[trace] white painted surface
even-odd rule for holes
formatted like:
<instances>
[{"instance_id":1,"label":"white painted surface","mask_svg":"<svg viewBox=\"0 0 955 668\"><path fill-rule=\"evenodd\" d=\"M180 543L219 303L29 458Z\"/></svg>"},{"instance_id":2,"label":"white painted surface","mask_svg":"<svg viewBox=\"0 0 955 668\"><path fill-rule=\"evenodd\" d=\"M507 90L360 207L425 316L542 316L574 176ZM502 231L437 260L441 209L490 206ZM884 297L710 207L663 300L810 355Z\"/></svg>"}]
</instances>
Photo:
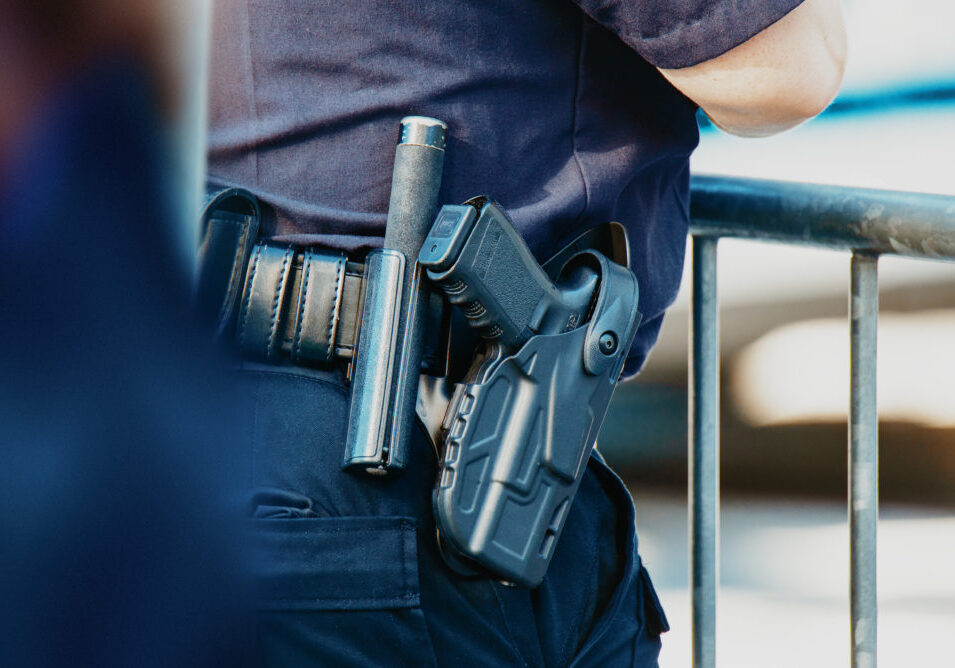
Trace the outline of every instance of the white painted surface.
<instances>
[{"instance_id":1,"label":"white painted surface","mask_svg":"<svg viewBox=\"0 0 955 668\"><path fill-rule=\"evenodd\" d=\"M949 0L845 0L849 46L847 69L842 90L851 94L918 85L939 81L955 81L955 41L951 36L951 27L955 19L955 5Z\"/></svg>"}]
</instances>

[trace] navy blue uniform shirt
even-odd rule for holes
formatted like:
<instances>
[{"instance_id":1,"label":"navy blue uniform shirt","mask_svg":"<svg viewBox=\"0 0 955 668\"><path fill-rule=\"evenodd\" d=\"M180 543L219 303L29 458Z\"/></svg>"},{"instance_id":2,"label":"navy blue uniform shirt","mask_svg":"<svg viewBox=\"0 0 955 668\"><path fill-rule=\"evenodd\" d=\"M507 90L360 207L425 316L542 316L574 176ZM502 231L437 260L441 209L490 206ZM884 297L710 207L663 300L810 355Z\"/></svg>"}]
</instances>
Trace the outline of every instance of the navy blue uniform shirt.
<instances>
[{"instance_id":1,"label":"navy blue uniform shirt","mask_svg":"<svg viewBox=\"0 0 955 668\"><path fill-rule=\"evenodd\" d=\"M688 158L698 141L694 104L671 86L654 67L683 68L720 55L784 16L802 0L403 0L399 2L297 0L281 3L237 0L219 3L215 22L210 133L210 176L216 183L246 186L271 207L263 233L283 240L321 244L351 250L382 245L398 120L408 114L432 115L449 123L449 136L441 200L454 204L481 193L497 199L508 211L533 251L543 260L588 227L611 219L624 223L630 235L631 265L641 287L640 309L645 316L627 363L626 374L639 370L657 336L665 309L674 299L681 276L688 219Z\"/></svg>"}]
</instances>

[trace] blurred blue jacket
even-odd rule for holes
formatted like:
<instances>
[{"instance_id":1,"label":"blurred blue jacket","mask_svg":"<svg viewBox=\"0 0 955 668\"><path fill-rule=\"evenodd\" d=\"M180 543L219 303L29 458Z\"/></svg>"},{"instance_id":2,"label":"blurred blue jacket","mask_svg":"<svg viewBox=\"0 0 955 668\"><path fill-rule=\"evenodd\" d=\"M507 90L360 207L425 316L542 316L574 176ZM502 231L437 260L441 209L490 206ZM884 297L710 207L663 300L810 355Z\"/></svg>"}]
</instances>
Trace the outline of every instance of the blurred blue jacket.
<instances>
[{"instance_id":1,"label":"blurred blue jacket","mask_svg":"<svg viewBox=\"0 0 955 668\"><path fill-rule=\"evenodd\" d=\"M188 280L176 260L167 158L155 102L141 72L119 60L104 60L60 88L20 143L18 159L0 187L0 498L0 641L5 665L187 666L240 665L246 660L240 588L234 587L239 558L226 517L238 469L229 469L229 415L223 407L217 369L191 323Z\"/></svg>"}]
</instances>

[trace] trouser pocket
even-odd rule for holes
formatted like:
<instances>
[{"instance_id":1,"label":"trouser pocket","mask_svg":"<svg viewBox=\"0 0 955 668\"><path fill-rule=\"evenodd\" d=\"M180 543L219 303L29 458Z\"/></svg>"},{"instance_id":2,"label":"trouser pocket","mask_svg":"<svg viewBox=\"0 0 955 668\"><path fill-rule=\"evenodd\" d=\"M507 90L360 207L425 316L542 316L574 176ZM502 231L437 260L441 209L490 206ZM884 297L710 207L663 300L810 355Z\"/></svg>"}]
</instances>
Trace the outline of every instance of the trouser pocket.
<instances>
[{"instance_id":1,"label":"trouser pocket","mask_svg":"<svg viewBox=\"0 0 955 668\"><path fill-rule=\"evenodd\" d=\"M638 574L639 585L642 589L643 609L646 631L647 635L651 637L658 636L670 630L670 627L661 602L646 568L641 564Z\"/></svg>"},{"instance_id":2,"label":"trouser pocket","mask_svg":"<svg viewBox=\"0 0 955 668\"><path fill-rule=\"evenodd\" d=\"M435 666L435 657L420 604L415 521L405 517L325 517L257 520L253 521L254 569L259 611L258 620L259 643L269 666L333 665L338 666Z\"/></svg>"},{"instance_id":3,"label":"trouser pocket","mask_svg":"<svg viewBox=\"0 0 955 668\"><path fill-rule=\"evenodd\" d=\"M618 511L617 524L617 546L622 570L609 603L572 664L576 668L595 666L631 666L635 668L650 668L656 666L661 646L660 634L670 629L649 574L638 556L633 507L627 487L597 454L590 462L591 468L602 483L609 499Z\"/></svg>"}]
</instances>

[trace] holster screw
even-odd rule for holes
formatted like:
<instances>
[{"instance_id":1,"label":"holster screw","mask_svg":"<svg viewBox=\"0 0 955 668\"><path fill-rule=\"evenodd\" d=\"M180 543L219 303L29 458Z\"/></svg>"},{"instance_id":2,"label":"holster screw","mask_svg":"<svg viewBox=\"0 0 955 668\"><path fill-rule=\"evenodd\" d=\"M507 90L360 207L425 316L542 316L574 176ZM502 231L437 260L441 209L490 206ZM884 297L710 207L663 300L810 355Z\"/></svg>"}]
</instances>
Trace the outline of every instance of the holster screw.
<instances>
[{"instance_id":1,"label":"holster screw","mask_svg":"<svg viewBox=\"0 0 955 668\"><path fill-rule=\"evenodd\" d=\"M617 338L613 332L608 331L602 334L599 339L599 345L601 352L607 355L613 354L617 348Z\"/></svg>"}]
</instances>

